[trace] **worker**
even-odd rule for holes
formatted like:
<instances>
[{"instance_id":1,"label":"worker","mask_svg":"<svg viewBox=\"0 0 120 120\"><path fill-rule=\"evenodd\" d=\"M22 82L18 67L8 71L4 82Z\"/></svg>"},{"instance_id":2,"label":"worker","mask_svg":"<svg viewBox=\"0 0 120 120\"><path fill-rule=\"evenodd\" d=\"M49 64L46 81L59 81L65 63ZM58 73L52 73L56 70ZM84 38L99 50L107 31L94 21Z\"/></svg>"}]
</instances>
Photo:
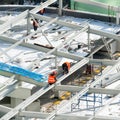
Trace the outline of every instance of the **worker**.
<instances>
[{"instance_id":1,"label":"worker","mask_svg":"<svg viewBox=\"0 0 120 120\"><path fill-rule=\"evenodd\" d=\"M57 75L56 71L53 71L50 75L49 73L48 81L49 85L50 85L54 84L57 80L56 79L56 73Z\"/></svg>"},{"instance_id":2,"label":"worker","mask_svg":"<svg viewBox=\"0 0 120 120\"><path fill-rule=\"evenodd\" d=\"M38 21L36 18L34 21L33 19L33 25L34 31L36 31L38 27L39 26Z\"/></svg>"},{"instance_id":3,"label":"worker","mask_svg":"<svg viewBox=\"0 0 120 120\"><path fill-rule=\"evenodd\" d=\"M45 8L44 8L40 10L39 13L41 15L43 15L45 12Z\"/></svg>"},{"instance_id":4,"label":"worker","mask_svg":"<svg viewBox=\"0 0 120 120\"><path fill-rule=\"evenodd\" d=\"M69 72L71 65L71 63L69 62L65 62L62 64L63 74L67 74Z\"/></svg>"},{"instance_id":5,"label":"worker","mask_svg":"<svg viewBox=\"0 0 120 120\"><path fill-rule=\"evenodd\" d=\"M92 69L93 69L91 65L89 64L87 64L86 67L86 75L91 74L92 73Z\"/></svg>"},{"instance_id":6,"label":"worker","mask_svg":"<svg viewBox=\"0 0 120 120\"><path fill-rule=\"evenodd\" d=\"M43 15L45 12L45 8L41 9L38 13L38 14ZM42 20L39 21L42 23Z\"/></svg>"}]
</instances>

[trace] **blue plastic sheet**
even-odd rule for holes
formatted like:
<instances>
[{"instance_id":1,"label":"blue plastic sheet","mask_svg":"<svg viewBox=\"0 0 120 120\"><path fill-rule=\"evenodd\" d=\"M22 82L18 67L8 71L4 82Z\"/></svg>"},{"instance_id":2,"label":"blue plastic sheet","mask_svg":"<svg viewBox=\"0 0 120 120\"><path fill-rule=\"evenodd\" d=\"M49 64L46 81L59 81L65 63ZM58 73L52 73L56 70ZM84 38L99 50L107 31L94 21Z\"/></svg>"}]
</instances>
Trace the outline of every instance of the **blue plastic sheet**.
<instances>
[{"instance_id":1,"label":"blue plastic sheet","mask_svg":"<svg viewBox=\"0 0 120 120\"><path fill-rule=\"evenodd\" d=\"M16 74L26 77L27 77L39 82L43 82L46 81L46 77L44 75L33 72L30 71L16 66L9 65L5 63L0 62L0 70L5 71Z\"/></svg>"}]
</instances>

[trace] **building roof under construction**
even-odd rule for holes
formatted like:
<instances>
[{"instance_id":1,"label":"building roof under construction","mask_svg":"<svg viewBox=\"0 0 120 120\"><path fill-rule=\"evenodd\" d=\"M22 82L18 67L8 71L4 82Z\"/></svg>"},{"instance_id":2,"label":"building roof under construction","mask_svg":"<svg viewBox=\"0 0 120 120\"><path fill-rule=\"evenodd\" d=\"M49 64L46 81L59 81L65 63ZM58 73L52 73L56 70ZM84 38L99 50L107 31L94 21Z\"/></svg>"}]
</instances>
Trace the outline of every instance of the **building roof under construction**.
<instances>
[{"instance_id":1,"label":"building roof under construction","mask_svg":"<svg viewBox=\"0 0 120 120\"><path fill-rule=\"evenodd\" d=\"M68 16L60 14L62 12L62 8L49 8L48 6L57 0L49 0L22 12L18 11L10 12L8 15L8 11L1 12L0 23L0 79L0 97L2 102L0 102L0 114L1 120L20 119L24 118L30 120L35 119L39 120L43 119L48 120L54 119L59 120L67 119L92 120L116 120L120 119L120 111L119 102L120 98L119 93L120 93L119 88L119 64L120 66L119 57L120 56L119 49L119 31L120 25L118 24L117 17L116 18L117 23L108 22L104 21L96 20L92 18L83 18L71 16ZM48 76L52 71L57 71L57 82L54 84L49 86L47 82ZM68 74L63 74L62 65L65 61L69 61L72 65ZM34 31L32 23L36 18L39 22L38 29ZM46 8L46 12L41 16L38 12L44 8ZM72 13L73 11L68 9L63 9L64 13ZM6 98L11 98L11 102L4 104ZM86 65L90 65L90 73L86 72L87 68ZM59 98L53 97L56 92ZM53 12L57 10L59 11L59 14ZM53 13L48 12L50 9ZM100 17L102 15L95 15ZM78 11L74 11L74 12L78 13ZM20 6L16 6L19 8Z\"/></svg>"}]
</instances>

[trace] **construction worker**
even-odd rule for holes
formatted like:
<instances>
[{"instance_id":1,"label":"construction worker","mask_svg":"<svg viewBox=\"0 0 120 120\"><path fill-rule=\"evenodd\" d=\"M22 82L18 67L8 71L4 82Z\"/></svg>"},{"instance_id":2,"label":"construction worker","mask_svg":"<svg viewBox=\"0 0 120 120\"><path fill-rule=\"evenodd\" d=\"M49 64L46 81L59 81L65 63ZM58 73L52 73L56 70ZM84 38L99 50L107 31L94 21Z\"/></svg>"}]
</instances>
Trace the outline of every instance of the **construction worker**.
<instances>
[{"instance_id":1,"label":"construction worker","mask_svg":"<svg viewBox=\"0 0 120 120\"><path fill-rule=\"evenodd\" d=\"M45 12L45 8L44 8L40 10L39 13L41 15L43 15Z\"/></svg>"},{"instance_id":2,"label":"construction worker","mask_svg":"<svg viewBox=\"0 0 120 120\"><path fill-rule=\"evenodd\" d=\"M86 75L93 73L92 72L92 66L89 64L87 64L86 67Z\"/></svg>"},{"instance_id":3,"label":"construction worker","mask_svg":"<svg viewBox=\"0 0 120 120\"><path fill-rule=\"evenodd\" d=\"M38 13L38 14L43 15L45 12L45 8L41 9ZM39 21L42 22L42 20Z\"/></svg>"},{"instance_id":4,"label":"construction worker","mask_svg":"<svg viewBox=\"0 0 120 120\"><path fill-rule=\"evenodd\" d=\"M56 71L53 71L50 75L49 73L48 81L49 85L50 85L54 84L57 80L56 79L56 73L57 75Z\"/></svg>"},{"instance_id":5,"label":"construction worker","mask_svg":"<svg viewBox=\"0 0 120 120\"><path fill-rule=\"evenodd\" d=\"M33 25L34 31L36 31L38 27L39 26L38 21L36 18L34 21L33 19Z\"/></svg>"},{"instance_id":6,"label":"construction worker","mask_svg":"<svg viewBox=\"0 0 120 120\"><path fill-rule=\"evenodd\" d=\"M65 62L62 64L63 74L67 74L69 71L71 66L70 62Z\"/></svg>"}]
</instances>

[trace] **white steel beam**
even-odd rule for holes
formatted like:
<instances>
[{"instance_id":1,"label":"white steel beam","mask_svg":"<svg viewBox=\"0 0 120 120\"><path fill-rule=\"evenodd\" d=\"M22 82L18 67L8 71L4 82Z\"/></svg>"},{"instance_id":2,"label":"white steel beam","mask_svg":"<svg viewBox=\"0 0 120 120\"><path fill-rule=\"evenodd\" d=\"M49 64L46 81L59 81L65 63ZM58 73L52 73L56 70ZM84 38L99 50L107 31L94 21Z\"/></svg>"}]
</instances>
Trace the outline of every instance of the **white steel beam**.
<instances>
[{"instance_id":1,"label":"white steel beam","mask_svg":"<svg viewBox=\"0 0 120 120\"><path fill-rule=\"evenodd\" d=\"M13 91L15 90L17 85L18 85L18 81L16 80L14 80L10 85L6 86L6 90L5 88L4 90L0 92L0 100L1 100Z\"/></svg>"},{"instance_id":2,"label":"white steel beam","mask_svg":"<svg viewBox=\"0 0 120 120\"><path fill-rule=\"evenodd\" d=\"M1 87L0 85L0 91L5 90L3 89L7 89L5 88L10 85L13 81L15 77L15 75L14 75L11 77L5 82L4 83Z\"/></svg>"},{"instance_id":3,"label":"white steel beam","mask_svg":"<svg viewBox=\"0 0 120 120\"><path fill-rule=\"evenodd\" d=\"M13 110L11 108L1 105L0 106L0 112L6 113L10 111L11 110Z\"/></svg>"},{"instance_id":4,"label":"white steel beam","mask_svg":"<svg viewBox=\"0 0 120 120\"><path fill-rule=\"evenodd\" d=\"M93 34L95 34L109 38L120 41L120 36L119 36L114 33L107 32L100 30L90 28L89 32Z\"/></svg>"},{"instance_id":5,"label":"white steel beam","mask_svg":"<svg viewBox=\"0 0 120 120\"><path fill-rule=\"evenodd\" d=\"M50 113L43 113L31 111L20 111L19 114L19 116L24 117L35 118L44 119L50 115ZM75 120L79 119L77 120L87 120L91 117L89 116L77 116L71 113L72 114L56 114L55 119L56 120L63 120L63 119L67 120L71 120L75 119ZM94 120L115 120L113 119L117 120L118 119L119 120L120 118L120 117L112 116L95 116ZM4 113L6 113L10 111L11 110L13 110L11 108L4 106L0 105L0 111Z\"/></svg>"},{"instance_id":6,"label":"white steel beam","mask_svg":"<svg viewBox=\"0 0 120 120\"><path fill-rule=\"evenodd\" d=\"M57 114L55 117L55 120L65 120L63 119L68 120L87 120L91 117L89 116L79 116L75 115L77 116L73 115L72 116L72 112L71 114L67 115L69 114L59 114L61 115ZM120 117L112 116L95 116L94 120L119 120L120 118Z\"/></svg>"},{"instance_id":7,"label":"white steel beam","mask_svg":"<svg viewBox=\"0 0 120 120\"><path fill-rule=\"evenodd\" d=\"M1 53L5 55L10 59L12 58L3 50L2 49L1 47L0 49Z\"/></svg>"},{"instance_id":8,"label":"white steel beam","mask_svg":"<svg viewBox=\"0 0 120 120\"><path fill-rule=\"evenodd\" d=\"M48 115L49 117L49 113L43 113L31 111L21 111L19 114L19 116L23 117L22 116L24 117L33 118L45 119Z\"/></svg>"},{"instance_id":9,"label":"white steel beam","mask_svg":"<svg viewBox=\"0 0 120 120\"><path fill-rule=\"evenodd\" d=\"M116 89L112 89L100 88L90 88L88 92L89 93L93 93L102 94L106 94L115 95L120 93L120 90ZM85 87L76 86L66 85L59 85L55 86L56 91L57 90L64 91L77 92L78 92L85 88Z\"/></svg>"},{"instance_id":10,"label":"white steel beam","mask_svg":"<svg viewBox=\"0 0 120 120\"><path fill-rule=\"evenodd\" d=\"M88 27L88 22L87 21L82 23L80 24L82 25L79 25L71 23L61 20L57 20L56 22L55 20L55 24L62 25L60 26L65 26L73 29L78 30L86 26L87 25ZM36 14L29 13L31 14L31 15L38 19L40 19L44 21L51 21L53 18L52 17L44 16Z\"/></svg>"}]
</instances>

